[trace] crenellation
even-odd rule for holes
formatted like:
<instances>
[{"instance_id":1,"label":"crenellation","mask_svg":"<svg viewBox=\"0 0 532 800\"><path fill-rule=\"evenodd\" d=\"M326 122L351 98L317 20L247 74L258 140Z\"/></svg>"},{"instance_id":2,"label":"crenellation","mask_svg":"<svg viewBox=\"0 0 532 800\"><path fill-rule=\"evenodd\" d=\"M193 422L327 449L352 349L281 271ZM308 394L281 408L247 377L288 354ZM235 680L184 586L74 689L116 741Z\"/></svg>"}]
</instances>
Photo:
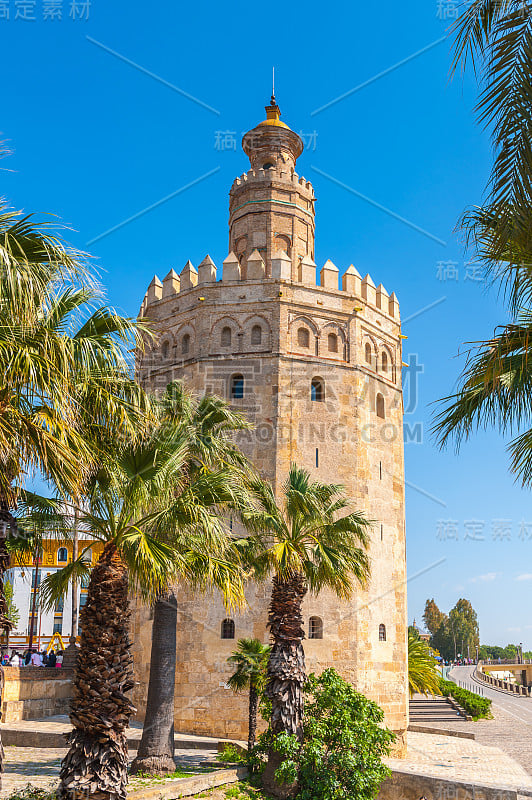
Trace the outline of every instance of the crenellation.
<instances>
[{"instance_id":1,"label":"crenellation","mask_svg":"<svg viewBox=\"0 0 532 800\"><path fill-rule=\"evenodd\" d=\"M198 283L201 284L216 282L216 267L209 254L207 254L203 261L198 265Z\"/></svg>"},{"instance_id":2,"label":"crenellation","mask_svg":"<svg viewBox=\"0 0 532 800\"><path fill-rule=\"evenodd\" d=\"M257 249L254 249L248 258L247 263L247 280L262 280L265 276L265 264L260 254Z\"/></svg>"},{"instance_id":3,"label":"crenellation","mask_svg":"<svg viewBox=\"0 0 532 800\"><path fill-rule=\"evenodd\" d=\"M232 250L223 262L223 267L222 278L223 282L230 281L241 281L241 270L239 260Z\"/></svg>"},{"instance_id":4,"label":"crenellation","mask_svg":"<svg viewBox=\"0 0 532 800\"><path fill-rule=\"evenodd\" d=\"M165 298L172 296L180 292L180 278L174 270L173 267L163 280L163 286L162 297Z\"/></svg>"},{"instance_id":5,"label":"crenellation","mask_svg":"<svg viewBox=\"0 0 532 800\"><path fill-rule=\"evenodd\" d=\"M398 321L400 318L400 314L399 303L395 292L392 292L389 298L389 315Z\"/></svg>"},{"instance_id":6,"label":"crenellation","mask_svg":"<svg viewBox=\"0 0 532 800\"><path fill-rule=\"evenodd\" d=\"M311 256L305 255L299 264L298 275L298 280L302 283L311 286L316 286L316 271L317 267Z\"/></svg>"},{"instance_id":7,"label":"crenellation","mask_svg":"<svg viewBox=\"0 0 532 800\"><path fill-rule=\"evenodd\" d=\"M193 288L197 285L198 281L198 273L193 265L190 260L188 260L180 275L181 291L185 291L189 289Z\"/></svg>"},{"instance_id":8,"label":"crenellation","mask_svg":"<svg viewBox=\"0 0 532 800\"><path fill-rule=\"evenodd\" d=\"M388 293L382 283L376 288L376 302L377 308L381 309L387 314L389 314L389 297Z\"/></svg>"},{"instance_id":9,"label":"crenellation","mask_svg":"<svg viewBox=\"0 0 532 800\"><path fill-rule=\"evenodd\" d=\"M329 258L325 263L320 272L320 285L324 288L338 291L339 285L338 286L339 272L338 268Z\"/></svg>"},{"instance_id":10,"label":"crenellation","mask_svg":"<svg viewBox=\"0 0 532 800\"><path fill-rule=\"evenodd\" d=\"M351 264L342 276L342 290L357 297L361 297L362 291L362 278L360 274L353 264Z\"/></svg>"},{"instance_id":11,"label":"crenellation","mask_svg":"<svg viewBox=\"0 0 532 800\"><path fill-rule=\"evenodd\" d=\"M163 292L163 285L157 275L155 275L152 280L148 287L146 298L147 304L148 305L161 299Z\"/></svg>"},{"instance_id":12,"label":"crenellation","mask_svg":"<svg viewBox=\"0 0 532 800\"><path fill-rule=\"evenodd\" d=\"M280 251L275 253L272 259L272 278L276 281L287 281L291 280L291 260L287 254L284 251Z\"/></svg>"},{"instance_id":13,"label":"crenellation","mask_svg":"<svg viewBox=\"0 0 532 800\"><path fill-rule=\"evenodd\" d=\"M364 300L371 305L376 306L376 286L368 272L364 278L362 282L362 296Z\"/></svg>"}]
</instances>

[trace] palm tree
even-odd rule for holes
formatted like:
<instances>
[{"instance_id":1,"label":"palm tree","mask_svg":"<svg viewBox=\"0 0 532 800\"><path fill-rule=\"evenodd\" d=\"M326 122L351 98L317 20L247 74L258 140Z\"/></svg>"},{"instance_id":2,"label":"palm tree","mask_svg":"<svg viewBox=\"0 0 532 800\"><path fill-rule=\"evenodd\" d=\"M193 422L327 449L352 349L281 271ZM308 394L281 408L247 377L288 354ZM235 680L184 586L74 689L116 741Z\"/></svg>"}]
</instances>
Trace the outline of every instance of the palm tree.
<instances>
[{"instance_id":1,"label":"palm tree","mask_svg":"<svg viewBox=\"0 0 532 800\"><path fill-rule=\"evenodd\" d=\"M254 565L257 578L262 579L273 573L271 598L268 621L273 644L268 664L266 693L272 703L271 730L273 734L289 733L301 740L303 732L303 685L305 681L305 662L302 642L304 635L301 610L302 602L308 591L316 594L328 587L344 600L350 597L354 582L364 585L369 575L369 560L366 552L369 542L368 531L370 524L364 514L356 511L340 516L350 506L341 485L312 482L308 471L293 464L284 486L282 503L278 506L272 487L259 480L253 484L259 507L243 514L244 525L256 535L242 545ZM263 777L264 787L271 793L281 793L274 774L281 758L272 748Z\"/></svg>"},{"instance_id":2,"label":"palm tree","mask_svg":"<svg viewBox=\"0 0 532 800\"><path fill-rule=\"evenodd\" d=\"M136 591L146 600L154 599L178 578L200 587L215 586L223 591L228 604L241 602L243 597L242 575L239 566L226 561L227 533L217 511L219 507L236 502L241 486L231 470L222 466L215 471L206 467L193 483L187 479L188 440L186 431L154 416L151 429L140 439L118 443L115 458L103 463L87 484L82 506L77 508L79 526L94 539L104 542L103 552L90 577L86 603L81 612L82 631L79 654L74 680L70 717L73 728L68 740L69 750L61 766L59 797L65 799L84 792L98 798L124 800L126 796L127 770L127 745L125 731L135 710L127 694L133 686L129 631L129 591ZM50 605L67 591L69 582L75 573L79 578L86 569L81 552L77 561L50 575L41 586L43 604Z\"/></svg>"},{"instance_id":3,"label":"palm tree","mask_svg":"<svg viewBox=\"0 0 532 800\"><path fill-rule=\"evenodd\" d=\"M223 465L230 471L236 469L243 479L250 469L245 458L231 438L234 432L249 427L242 415L232 410L225 401L212 396L194 397L179 381L168 385L161 401L161 413L166 425L176 425L176 435L185 437L187 447L186 462L178 491L187 492L203 477L206 468L216 469ZM177 603L172 586L165 586L153 603L152 640L146 710L142 736L137 754L130 768L131 773L161 774L174 771L174 708L176 655ZM223 585L224 574L231 582L230 561L238 554L227 552L227 565L217 574L214 584ZM208 559L203 567L197 565L198 574L209 567ZM231 597L230 587L226 586L225 595ZM220 508L212 509L212 513L224 511ZM230 502L224 505L229 510Z\"/></svg>"},{"instance_id":4,"label":"palm tree","mask_svg":"<svg viewBox=\"0 0 532 800\"><path fill-rule=\"evenodd\" d=\"M53 481L64 493L75 496L98 458L98 447L90 448L82 432L90 415L92 429L121 428L134 432L140 425L139 409L144 395L131 379L126 355L137 326L101 304L101 293L87 266L84 254L69 248L57 237L49 234L49 227L7 209L0 202L0 373L3 379L0 394L0 627L9 631L3 587L3 575L9 563L6 540L17 536L18 526L14 513L19 492L19 479L35 470Z\"/></svg>"},{"instance_id":5,"label":"palm tree","mask_svg":"<svg viewBox=\"0 0 532 800\"><path fill-rule=\"evenodd\" d=\"M233 691L238 692L248 689L249 695L248 754L252 750L255 744L257 721L258 704L261 691L264 687L268 662L271 650L270 646L262 644L259 639L243 638L238 641L237 650L227 659L229 663L236 666L235 671L228 680L228 684Z\"/></svg>"},{"instance_id":6,"label":"palm tree","mask_svg":"<svg viewBox=\"0 0 532 800\"><path fill-rule=\"evenodd\" d=\"M440 676L437 670L437 661L431 653L428 644L412 631L408 630L408 669L409 691L411 698L415 693L428 694L439 694L440 690L439 684Z\"/></svg>"},{"instance_id":7,"label":"palm tree","mask_svg":"<svg viewBox=\"0 0 532 800\"><path fill-rule=\"evenodd\" d=\"M476 108L481 124L491 127L495 158L488 186L487 207L480 212L488 212L493 221L491 254L496 262L508 254L508 244L517 237L521 241L531 241L532 229L532 167L530 99L532 95L532 51L530 47L532 32L532 6L522 0L475 0L465 5L464 10L453 27L455 45L454 70L460 64L465 67L468 61L481 68L482 91ZM474 224L477 211L466 214L466 222ZM516 260L512 263L518 267L520 262Z\"/></svg>"},{"instance_id":8,"label":"palm tree","mask_svg":"<svg viewBox=\"0 0 532 800\"><path fill-rule=\"evenodd\" d=\"M512 471L528 486L532 479L531 379L532 287L532 153L530 147L530 98L532 90L532 52L529 45L532 32L532 6L519 0L473 0L453 26L456 37L454 67L469 60L484 67L484 87L477 107L481 121L492 127L495 153L495 159L484 207L470 209L462 216L461 227L478 260L485 265L486 274L508 300L513 321L499 327L488 340L471 344L457 392L442 399L443 407L436 418L434 428L441 446L454 437L457 447L476 429L495 425L503 432L512 432L526 426L509 444Z\"/></svg>"}]
</instances>

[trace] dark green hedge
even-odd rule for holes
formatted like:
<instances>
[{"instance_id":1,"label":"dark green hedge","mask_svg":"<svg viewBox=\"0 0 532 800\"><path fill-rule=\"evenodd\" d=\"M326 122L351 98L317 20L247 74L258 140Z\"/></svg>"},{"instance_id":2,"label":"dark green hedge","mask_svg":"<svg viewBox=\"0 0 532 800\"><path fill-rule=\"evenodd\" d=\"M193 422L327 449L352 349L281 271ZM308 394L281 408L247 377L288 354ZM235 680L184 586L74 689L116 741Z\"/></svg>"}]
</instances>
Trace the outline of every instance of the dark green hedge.
<instances>
[{"instance_id":1,"label":"dark green hedge","mask_svg":"<svg viewBox=\"0 0 532 800\"><path fill-rule=\"evenodd\" d=\"M476 694L456 685L455 683L441 679L440 682L440 691L443 696L452 696L460 705L464 710L476 720L480 718L491 718L491 700Z\"/></svg>"}]
</instances>

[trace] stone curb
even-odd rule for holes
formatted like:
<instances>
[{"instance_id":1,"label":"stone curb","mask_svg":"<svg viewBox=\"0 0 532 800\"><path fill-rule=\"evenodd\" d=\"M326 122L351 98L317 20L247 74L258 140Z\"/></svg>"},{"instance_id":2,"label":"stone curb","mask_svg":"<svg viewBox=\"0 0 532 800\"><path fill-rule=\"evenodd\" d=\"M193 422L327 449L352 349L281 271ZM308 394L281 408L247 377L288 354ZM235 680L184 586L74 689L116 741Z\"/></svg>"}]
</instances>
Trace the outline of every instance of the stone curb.
<instances>
[{"instance_id":1,"label":"stone curb","mask_svg":"<svg viewBox=\"0 0 532 800\"><path fill-rule=\"evenodd\" d=\"M406 797L424 797L428 800L437 800L442 797L455 798L459 800L518 800L519 796L532 797L532 789L527 787L509 786L505 784L492 784L453 778L448 779L421 772L412 772L394 767L391 776L381 786L377 800L394 800Z\"/></svg>"},{"instance_id":2,"label":"stone curb","mask_svg":"<svg viewBox=\"0 0 532 800\"><path fill-rule=\"evenodd\" d=\"M470 732L461 731L457 731L450 729L436 728L428 726L420 725L416 723L409 724L408 731L420 733L443 735L467 739L475 740L475 734Z\"/></svg>"},{"instance_id":3,"label":"stone curb","mask_svg":"<svg viewBox=\"0 0 532 800\"><path fill-rule=\"evenodd\" d=\"M25 728L7 727L0 726L0 733L3 744L7 746L42 748L67 748L66 733L56 731L30 730ZM237 747L242 748L237 742L221 741L203 741L197 737L188 739L175 739L175 749L192 750L219 750L228 743L233 744ZM137 751L140 741L140 736L127 736L128 751Z\"/></svg>"},{"instance_id":4,"label":"stone curb","mask_svg":"<svg viewBox=\"0 0 532 800\"><path fill-rule=\"evenodd\" d=\"M234 783L246 777L248 773L247 767L239 767L232 769L224 769L201 775L178 779L170 783L153 786L127 793L128 800L158 800L162 798L166 800L171 800L190 796L206 790L230 783Z\"/></svg>"}]
</instances>

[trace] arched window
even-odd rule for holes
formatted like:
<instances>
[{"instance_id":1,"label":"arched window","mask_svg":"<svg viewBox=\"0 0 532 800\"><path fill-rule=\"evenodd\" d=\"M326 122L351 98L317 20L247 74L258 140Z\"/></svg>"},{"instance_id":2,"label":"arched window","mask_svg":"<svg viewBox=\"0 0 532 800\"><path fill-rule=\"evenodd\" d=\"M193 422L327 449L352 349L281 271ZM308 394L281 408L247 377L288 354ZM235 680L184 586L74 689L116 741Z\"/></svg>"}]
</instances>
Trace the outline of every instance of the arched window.
<instances>
[{"instance_id":1,"label":"arched window","mask_svg":"<svg viewBox=\"0 0 532 800\"><path fill-rule=\"evenodd\" d=\"M365 361L369 364L371 364L372 360L372 350L371 346L369 342L368 341L365 345Z\"/></svg>"},{"instance_id":2,"label":"arched window","mask_svg":"<svg viewBox=\"0 0 532 800\"><path fill-rule=\"evenodd\" d=\"M379 626L379 641L386 641L386 627L382 622Z\"/></svg>"},{"instance_id":3,"label":"arched window","mask_svg":"<svg viewBox=\"0 0 532 800\"><path fill-rule=\"evenodd\" d=\"M298 346L308 348L310 344L310 337L308 329L304 328L305 327L300 327L297 332L297 336Z\"/></svg>"},{"instance_id":4,"label":"arched window","mask_svg":"<svg viewBox=\"0 0 532 800\"><path fill-rule=\"evenodd\" d=\"M251 345L260 345L262 340L262 329L260 325L253 325L251 332Z\"/></svg>"},{"instance_id":5,"label":"arched window","mask_svg":"<svg viewBox=\"0 0 532 800\"><path fill-rule=\"evenodd\" d=\"M337 335L333 333L329 333L328 336L328 348L329 352L332 352L337 353L338 351L338 339Z\"/></svg>"},{"instance_id":6,"label":"arched window","mask_svg":"<svg viewBox=\"0 0 532 800\"><path fill-rule=\"evenodd\" d=\"M314 616L309 618L309 639L323 639L323 623L321 618Z\"/></svg>"},{"instance_id":7,"label":"arched window","mask_svg":"<svg viewBox=\"0 0 532 800\"><path fill-rule=\"evenodd\" d=\"M314 377L311 382L311 400L318 402L324 402L325 396L324 383L321 378Z\"/></svg>"},{"instance_id":8,"label":"arched window","mask_svg":"<svg viewBox=\"0 0 532 800\"><path fill-rule=\"evenodd\" d=\"M383 350L381 357L381 368L383 372L387 372L388 370L388 358L387 353Z\"/></svg>"},{"instance_id":9,"label":"arched window","mask_svg":"<svg viewBox=\"0 0 532 800\"><path fill-rule=\"evenodd\" d=\"M231 379L231 389L230 394L232 399L242 399L244 396L244 377L241 375L234 375Z\"/></svg>"},{"instance_id":10,"label":"arched window","mask_svg":"<svg viewBox=\"0 0 532 800\"><path fill-rule=\"evenodd\" d=\"M376 397L376 412L377 416L383 419L385 418L385 409L384 398L382 394L378 393Z\"/></svg>"},{"instance_id":11,"label":"arched window","mask_svg":"<svg viewBox=\"0 0 532 800\"><path fill-rule=\"evenodd\" d=\"M183 336L181 343L181 351L183 355L188 354L190 349L190 336L188 333Z\"/></svg>"},{"instance_id":12,"label":"arched window","mask_svg":"<svg viewBox=\"0 0 532 800\"><path fill-rule=\"evenodd\" d=\"M234 620L227 618L222 621L221 628L221 639L235 639L235 625Z\"/></svg>"},{"instance_id":13,"label":"arched window","mask_svg":"<svg viewBox=\"0 0 532 800\"><path fill-rule=\"evenodd\" d=\"M62 547L58 549L57 557L57 561L60 563L66 563L68 560L68 551L66 547Z\"/></svg>"},{"instance_id":14,"label":"arched window","mask_svg":"<svg viewBox=\"0 0 532 800\"><path fill-rule=\"evenodd\" d=\"M230 327L227 326L222 329L221 336L221 345L225 347L230 346L232 337L232 332Z\"/></svg>"},{"instance_id":15,"label":"arched window","mask_svg":"<svg viewBox=\"0 0 532 800\"><path fill-rule=\"evenodd\" d=\"M168 341L165 341L162 346L162 355L163 359L167 360L169 353L169 345Z\"/></svg>"}]
</instances>

